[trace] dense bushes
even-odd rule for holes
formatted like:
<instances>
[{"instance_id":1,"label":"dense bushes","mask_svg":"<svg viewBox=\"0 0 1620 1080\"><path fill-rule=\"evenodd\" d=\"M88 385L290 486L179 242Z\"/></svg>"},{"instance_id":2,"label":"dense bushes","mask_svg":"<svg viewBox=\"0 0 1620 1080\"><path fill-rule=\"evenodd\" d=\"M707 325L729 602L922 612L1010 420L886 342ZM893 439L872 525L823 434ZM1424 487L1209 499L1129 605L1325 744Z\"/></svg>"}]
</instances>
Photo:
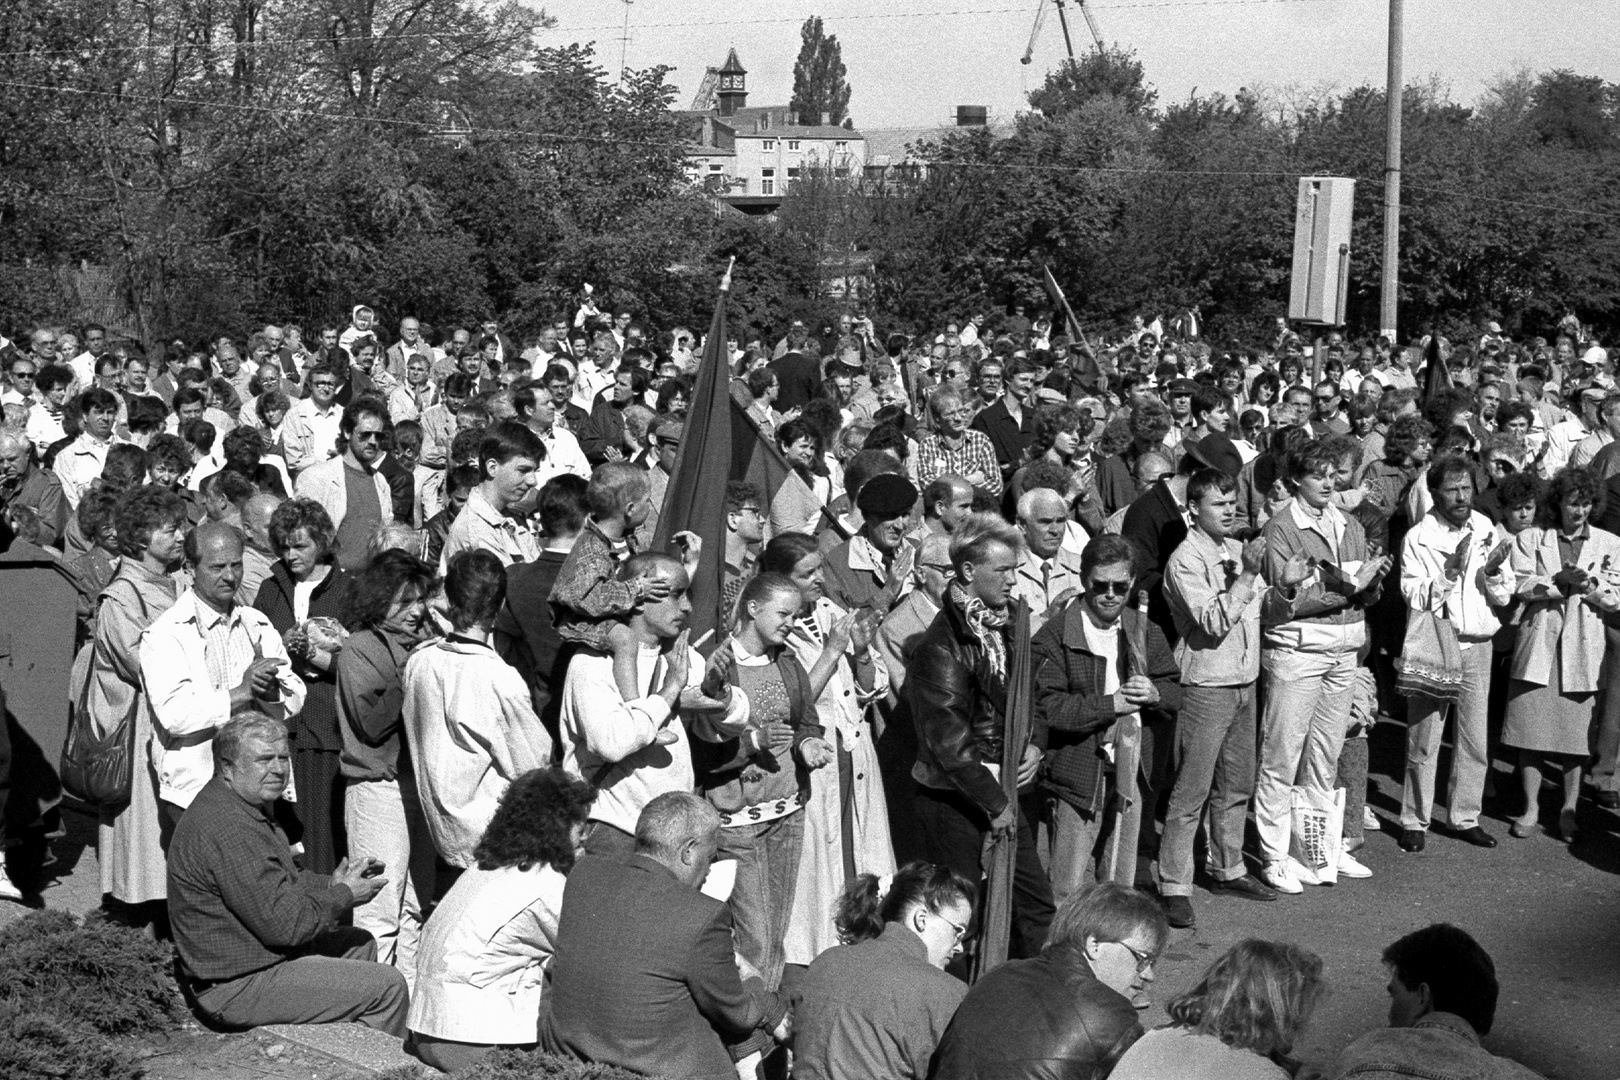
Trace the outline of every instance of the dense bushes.
<instances>
[{"instance_id":1,"label":"dense bushes","mask_svg":"<svg viewBox=\"0 0 1620 1080\"><path fill-rule=\"evenodd\" d=\"M28 915L0 931L0 1076L8 1080L134 1080L142 1074L134 1048L114 1041L113 1037L157 1034L175 1027L184 1012L169 975L171 949L130 930L92 917L82 925L63 911L43 911Z\"/></svg>"}]
</instances>

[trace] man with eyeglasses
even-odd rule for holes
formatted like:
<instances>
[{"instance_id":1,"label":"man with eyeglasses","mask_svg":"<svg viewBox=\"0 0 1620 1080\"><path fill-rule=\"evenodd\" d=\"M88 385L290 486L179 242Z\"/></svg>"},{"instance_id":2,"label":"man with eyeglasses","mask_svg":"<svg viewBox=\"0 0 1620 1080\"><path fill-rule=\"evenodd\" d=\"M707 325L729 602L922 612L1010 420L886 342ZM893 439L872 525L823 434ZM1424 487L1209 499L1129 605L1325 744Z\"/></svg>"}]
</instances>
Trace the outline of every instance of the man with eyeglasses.
<instances>
[{"instance_id":1,"label":"man with eyeglasses","mask_svg":"<svg viewBox=\"0 0 1620 1080\"><path fill-rule=\"evenodd\" d=\"M336 399L343 378L338 368L331 363L319 363L308 371L309 396L294 403L284 419L283 436L288 468L296 475L306 469L338 456L336 443L343 417L343 410Z\"/></svg>"},{"instance_id":2,"label":"man with eyeglasses","mask_svg":"<svg viewBox=\"0 0 1620 1080\"><path fill-rule=\"evenodd\" d=\"M733 610L742 590L755 574L757 557L763 541L766 513L760 488L750 481L727 481L725 496L726 537L722 573L722 610L729 613Z\"/></svg>"},{"instance_id":3,"label":"man with eyeglasses","mask_svg":"<svg viewBox=\"0 0 1620 1080\"><path fill-rule=\"evenodd\" d=\"M929 1075L936 1080L1034 1080L1108 1076L1121 1056L1143 1033L1136 1009L1146 1005L1154 977L1154 966L1169 937L1164 917L1153 899L1125 886L1105 882L1072 895L1058 910L1047 945L1038 958L1007 961L978 980L968 991L937 1047Z\"/></svg>"},{"instance_id":4,"label":"man with eyeglasses","mask_svg":"<svg viewBox=\"0 0 1620 1080\"><path fill-rule=\"evenodd\" d=\"M995 449L989 436L982 431L969 428L974 419L960 392L952 386L939 386L929 398L929 410L935 421L935 430L919 439L916 462L918 482L926 486L943 475L958 476L994 498L1003 492L1003 477Z\"/></svg>"},{"instance_id":5,"label":"man with eyeglasses","mask_svg":"<svg viewBox=\"0 0 1620 1080\"><path fill-rule=\"evenodd\" d=\"M1325 438L1331 435L1346 435L1350 433L1350 422L1343 416L1341 407L1342 399L1339 386L1331 380L1323 379L1313 390L1314 413L1310 423L1311 429L1316 438Z\"/></svg>"},{"instance_id":6,"label":"man with eyeglasses","mask_svg":"<svg viewBox=\"0 0 1620 1080\"><path fill-rule=\"evenodd\" d=\"M295 485L296 496L312 498L323 505L335 526L340 567L356 573L366 566L368 541L378 527L394 521L392 492L388 480L380 470L385 432L389 420L380 399L362 396L345 409L340 416L340 431L346 446L341 455L311 465L298 475Z\"/></svg>"},{"instance_id":7,"label":"man with eyeglasses","mask_svg":"<svg viewBox=\"0 0 1620 1080\"><path fill-rule=\"evenodd\" d=\"M35 380L40 367L30 356L15 352L7 368L6 386L0 390L0 407L9 404L18 404L30 409L38 404Z\"/></svg>"},{"instance_id":8,"label":"man with eyeglasses","mask_svg":"<svg viewBox=\"0 0 1620 1080\"><path fill-rule=\"evenodd\" d=\"M1139 570L1136 546L1122 537L1106 534L1090 541L1081 557L1081 599L1050 620L1032 641L1037 739L1046 748L1042 787L1051 799L1049 869L1053 894L1058 904L1098 877L1097 858L1109 816L1104 812L1121 785L1141 786L1143 770L1135 778L1111 777L1105 770L1119 718L1139 714L1143 721L1170 720L1181 705L1178 666L1163 632L1133 607ZM1125 884L1135 882L1137 837L1122 837Z\"/></svg>"}]
</instances>

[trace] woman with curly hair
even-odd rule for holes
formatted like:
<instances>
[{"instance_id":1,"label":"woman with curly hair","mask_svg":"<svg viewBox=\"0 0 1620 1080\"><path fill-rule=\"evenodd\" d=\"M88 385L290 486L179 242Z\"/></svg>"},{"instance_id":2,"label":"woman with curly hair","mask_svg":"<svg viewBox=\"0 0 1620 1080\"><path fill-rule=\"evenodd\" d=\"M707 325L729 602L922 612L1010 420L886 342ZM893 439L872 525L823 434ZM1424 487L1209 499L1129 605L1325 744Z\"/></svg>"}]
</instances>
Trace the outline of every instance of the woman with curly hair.
<instances>
[{"instance_id":1,"label":"woman with curly hair","mask_svg":"<svg viewBox=\"0 0 1620 1080\"><path fill-rule=\"evenodd\" d=\"M336 529L326 510L315 500L301 496L282 503L272 514L268 528L272 549L278 557L252 605L265 614L282 638L296 671L307 685L307 696L293 733L293 764L297 811L308 868L315 873L330 874L346 854L339 756L343 746L338 727L336 700L336 656L342 644L311 628L311 619L324 620L316 626L347 623L354 579L337 565Z\"/></svg>"},{"instance_id":2,"label":"woman with curly hair","mask_svg":"<svg viewBox=\"0 0 1620 1080\"><path fill-rule=\"evenodd\" d=\"M1069 470L1082 472L1081 486L1089 488L1095 470L1087 451L1086 438L1096 426L1090 414L1068 404L1042 406L1036 411L1029 463L1018 469L1010 480L1009 503L1015 505L1026 489L1026 473L1030 465L1043 460L1055 463Z\"/></svg>"},{"instance_id":3,"label":"woman with curly hair","mask_svg":"<svg viewBox=\"0 0 1620 1080\"><path fill-rule=\"evenodd\" d=\"M1238 942L1208 968L1196 986L1169 1002L1170 1025L1145 1034L1127 1050L1111 1074L1112 1080L1159 1080L1170 1076L1182 1080L1288 1080L1300 1066L1289 1056L1325 993L1322 960L1315 954L1292 944L1249 939Z\"/></svg>"},{"instance_id":4,"label":"woman with curly hair","mask_svg":"<svg viewBox=\"0 0 1620 1080\"><path fill-rule=\"evenodd\" d=\"M1605 652L1605 616L1620 609L1620 538L1590 523L1604 512L1605 486L1591 471L1572 467L1559 471L1548 484L1540 502L1536 524L1515 536L1511 560L1518 583L1516 593L1524 605L1522 625L1509 671L1511 679L1501 744L1517 749L1525 802L1523 812L1509 825L1512 837L1527 838L1538 823L1543 758L1563 773L1564 792L1557 830L1566 843L1576 839L1576 808Z\"/></svg>"},{"instance_id":5,"label":"woman with curly hair","mask_svg":"<svg viewBox=\"0 0 1620 1080\"><path fill-rule=\"evenodd\" d=\"M424 931L408 1022L407 1049L425 1063L446 1073L464 1069L497 1047L534 1045L545 968L553 955L567 874L582 851L585 825L596 789L552 766L521 774L509 786L474 852L476 864L461 875L429 919Z\"/></svg>"}]
</instances>

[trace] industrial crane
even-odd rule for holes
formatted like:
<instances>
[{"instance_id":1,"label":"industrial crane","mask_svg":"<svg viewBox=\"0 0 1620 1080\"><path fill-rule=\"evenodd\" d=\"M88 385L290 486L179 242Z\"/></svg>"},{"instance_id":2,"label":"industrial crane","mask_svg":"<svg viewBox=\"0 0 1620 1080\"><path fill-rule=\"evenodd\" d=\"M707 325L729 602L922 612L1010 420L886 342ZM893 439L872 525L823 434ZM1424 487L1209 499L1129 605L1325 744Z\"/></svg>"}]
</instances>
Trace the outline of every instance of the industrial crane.
<instances>
[{"instance_id":1,"label":"industrial crane","mask_svg":"<svg viewBox=\"0 0 1620 1080\"><path fill-rule=\"evenodd\" d=\"M1035 21L1026 51L1021 62L1026 65L1030 64L1049 6L1055 5L1062 30L1069 59L1073 63L1075 56L1065 10L1068 0L1040 0ZM1105 51L1103 39L1096 19L1084 0L1072 0L1078 7L1100 53Z\"/></svg>"}]
</instances>

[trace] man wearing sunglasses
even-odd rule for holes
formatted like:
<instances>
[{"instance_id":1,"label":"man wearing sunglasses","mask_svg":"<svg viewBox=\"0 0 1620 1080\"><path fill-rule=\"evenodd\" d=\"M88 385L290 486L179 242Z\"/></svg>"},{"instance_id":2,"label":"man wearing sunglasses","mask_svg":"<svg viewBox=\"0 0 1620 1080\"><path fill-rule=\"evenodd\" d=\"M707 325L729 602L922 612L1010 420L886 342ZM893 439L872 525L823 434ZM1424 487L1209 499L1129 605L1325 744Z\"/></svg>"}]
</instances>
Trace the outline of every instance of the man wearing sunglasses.
<instances>
[{"instance_id":1,"label":"man wearing sunglasses","mask_svg":"<svg viewBox=\"0 0 1620 1080\"><path fill-rule=\"evenodd\" d=\"M312 465L297 476L296 495L315 499L326 509L336 529L340 566L353 573L365 568L368 542L377 527L394 521L392 494L388 481L379 470L388 418L380 398L361 396L343 411L339 429L346 447L341 455Z\"/></svg>"},{"instance_id":2,"label":"man wearing sunglasses","mask_svg":"<svg viewBox=\"0 0 1620 1080\"><path fill-rule=\"evenodd\" d=\"M1095 859L1108 817L1104 812L1120 783L1137 784L1142 777L1115 778L1106 770L1118 718L1141 713L1143 720L1169 720L1182 705L1176 660L1163 631L1134 607L1139 555L1135 545L1122 537L1104 534L1089 542L1081 557L1081 599L1050 619L1032 641L1037 741L1045 744L1044 788L1052 798L1049 869L1054 897L1059 904L1097 876ZM1124 840L1129 875L1134 876L1136 838Z\"/></svg>"}]
</instances>

